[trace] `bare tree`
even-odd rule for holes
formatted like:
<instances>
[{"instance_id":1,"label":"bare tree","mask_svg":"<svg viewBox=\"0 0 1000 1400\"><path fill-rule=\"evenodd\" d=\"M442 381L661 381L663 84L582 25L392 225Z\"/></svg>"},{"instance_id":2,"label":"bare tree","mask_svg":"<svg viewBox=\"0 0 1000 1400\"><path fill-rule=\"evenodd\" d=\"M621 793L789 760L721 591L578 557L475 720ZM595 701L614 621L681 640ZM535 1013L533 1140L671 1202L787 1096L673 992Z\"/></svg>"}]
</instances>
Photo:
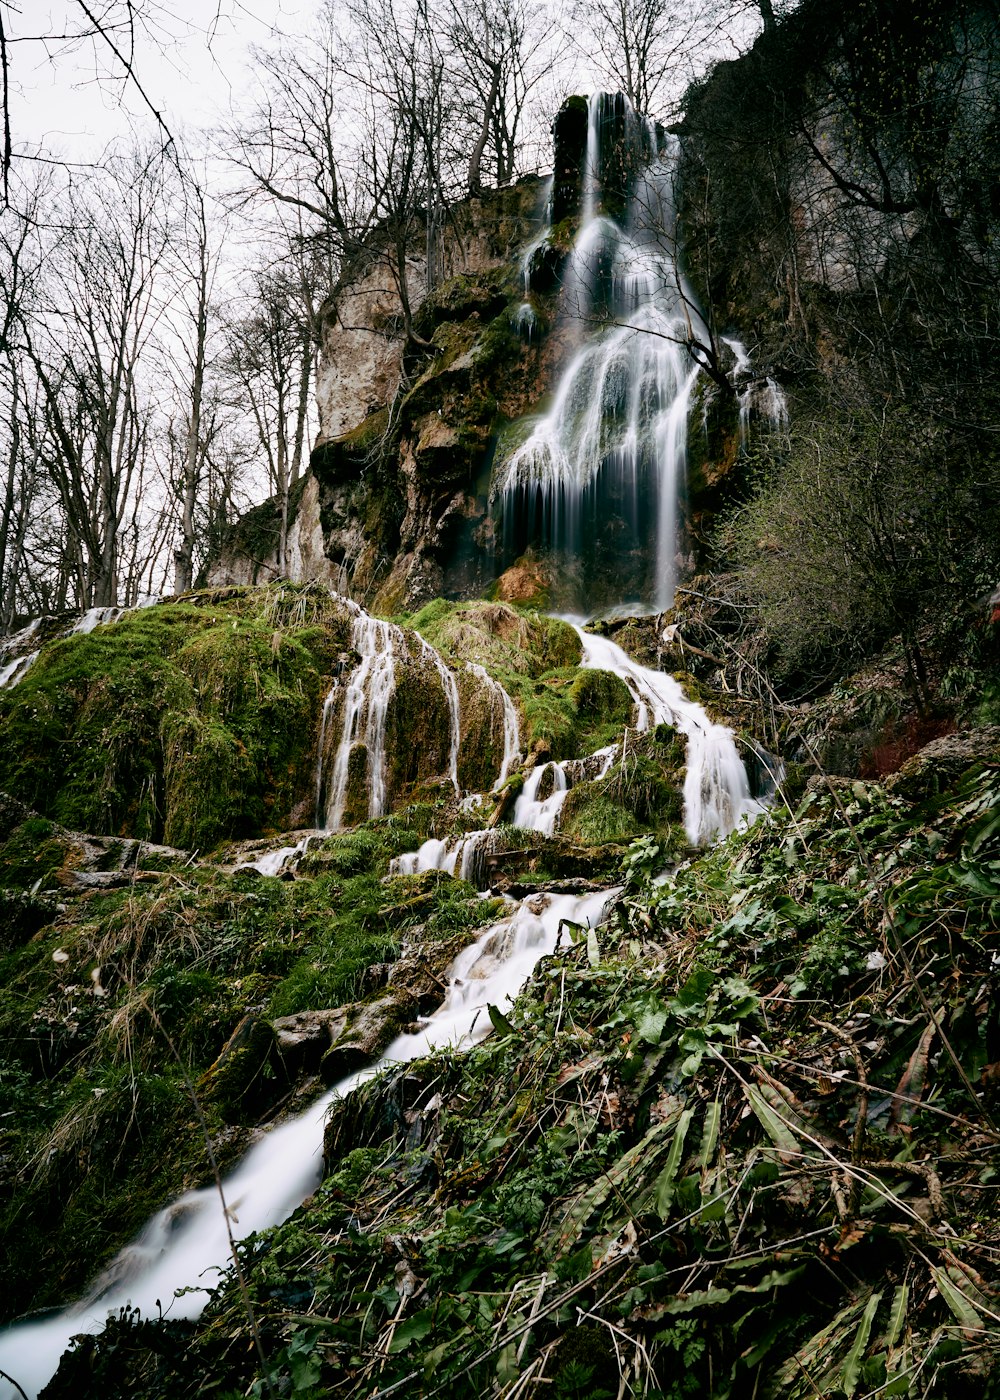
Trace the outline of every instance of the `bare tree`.
<instances>
[{"instance_id":1,"label":"bare tree","mask_svg":"<svg viewBox=\"0 0 1000 1400\"><path fill-rule=\"evenodd\" d=\"M269 488L277 499L280 516L278 551L278 572L285 574L290 492L297 480L302 457L305 423L302 400L303 359L309 368L312 361L312 329L294 281L278 273L261 273L254 280L254 293L246 312L228 319L225 326L226 349L221 369L230 386L230 402L243 404L255 428L254 441L258 457L264 464Z\"/></svg>"},{"instance_id":2,"label":"bare tree","mask_svg":"<svg viewBox=\"0 0 1000 1400\"><path fill-rule=\"evenodd\" d=\"M531 95L558 55L553 52L554 27L546 13L526 0L471 0L468 4L445 0L444 32L448 47L449 68L460 84L460 135L467 133L467 189L473 194L482 190L484 164L498 185L508 182L515 174L523 117Z\"/></svg>"},{"instance_id":3,"label":"bare tree","mask_svg":"<svg viewBox=\"0 0 1000 1400\"><path fill-rule=\"evenodd\" d=\"M181 212L171 232L170 253L179 286L174 323L177 329L176 352L169 359L182 426L183 450L171 452L170 488L179 505L178 533L173 555L175 592L184 592L192 587L196 536L196 504L205 473L207 445L204 418L209 351L211 303L221 229L211 232L205 195L199 184L183 180L180 184ZM171 447L177 447L172 422Z\"/></svg>"},{"instance_id":4,"label":"bare tree","mask_svg":"<svg viewBox=\"0 0 1000 1400\"><path fill-rule=\"evenodd\" d=\"M676 101L695 68L697 56L717 32L720 19L714 0L688 0L685 4L671 0L577 0L570 12L568 36L573 46L593 64L609 89L623 92L638 112L657 113Z\"/></svg>"},{"instance_id":5,"label":"bare tree","mask_svg":"<svg viewBox=\"0 0 1000 1400\"><path fill-rule=\"evenodd\" d=\"M160 152L135 150L108 160L103 177L82 184L71 181L59 207L47 257L45 299L32 318L20 317L21 349L38 380L45 406L43 460L64 510L75 567L78 601L83 605L108 605L119 601L119 534L129 512L137 510L148 448L153 406L139 373L162 313L160 275L168 238L163 212L163 174Z\"/></svg>"}]
</instances>

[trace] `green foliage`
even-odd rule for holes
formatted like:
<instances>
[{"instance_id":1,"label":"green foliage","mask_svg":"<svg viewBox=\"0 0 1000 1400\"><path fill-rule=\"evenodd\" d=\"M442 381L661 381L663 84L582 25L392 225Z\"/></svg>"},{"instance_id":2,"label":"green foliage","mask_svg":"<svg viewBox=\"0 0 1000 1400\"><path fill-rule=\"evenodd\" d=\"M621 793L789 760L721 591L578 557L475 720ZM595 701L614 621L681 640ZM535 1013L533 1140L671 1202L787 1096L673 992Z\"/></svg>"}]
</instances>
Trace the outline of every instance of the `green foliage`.
<instances>
[{"instance_id":1,"label":"green foliage","mask_svg":"<svg viewBox=\"0 0 1000 1400\"><path fill-rule=\"evenodd\" d=\"M268 1020L303 1009L344 1005L372 992L372 966L395 961L402 941L419 923L425 948L441 945L444 966L454 943L499 914L499 906L458 881L436 876L386 882L389 859L423 840L428 812L413 810L325 841L311 852L300 876L291 882L179 864L161 873L139 869L133 887L69 904L62 912L40 902L35 938L0 940L0 972L6 991L0 1010L0 1115L0 1174L6 1275L12 1280L5 1302L11 1310L55 1302L77 1288L177 1190L206 1183L210 1167L184 1075L195 1083L224 1168L245 1149L247 1128L288 1093L288 1072L274 1053ZM32 854L53 844L62 862L67 844L51 841L49 822L30 818L0 846L0 868L24 879L38 874Z\"/></svg>"},{"instance_id":2,"label":"green foliage","mask_svg":"<svg viewBox=\"0 0 1000 1400\"><path fill-rule=\"evenodd\" d=\"M326 1139L331 1168L319 1191L290 1221L243 1247L243 1261L273 1385L289 1394L358 1396L376 1385L414 1395L502 1393L543 1369L553 1395L704 1397L904 1394L918 1372L929 1397L986 1396L998 1355L990 1278L997 1233L981 1070L998 1025L991 932L1000 915L1000 778L981 766L918 807L864 783L808 792L796 813L778 811L659 882L664 858L650 833L629 851L625 888L609 923L566 940L483 1044L380 1075L333 1109ZM149 1337L114 1334L142 1400L187 1400L211 1382L247 1393L262 1386L237 1289L228 1279L171 1361L169 1330L157 1342L158 1377L143 1368ZM375 828L341 840L342 871L323 875L360 904L362 850L392 837ZM928 1024L928 1005L976 1091L973 1097ZM425 885L419 879L390 882L397 906ZM459 916L461 885L448 880L437 891ZM265 884L274 908L292 897L280 881ZM912 983L904 947L927 1003Z\"/></svg>"}]
</instances>

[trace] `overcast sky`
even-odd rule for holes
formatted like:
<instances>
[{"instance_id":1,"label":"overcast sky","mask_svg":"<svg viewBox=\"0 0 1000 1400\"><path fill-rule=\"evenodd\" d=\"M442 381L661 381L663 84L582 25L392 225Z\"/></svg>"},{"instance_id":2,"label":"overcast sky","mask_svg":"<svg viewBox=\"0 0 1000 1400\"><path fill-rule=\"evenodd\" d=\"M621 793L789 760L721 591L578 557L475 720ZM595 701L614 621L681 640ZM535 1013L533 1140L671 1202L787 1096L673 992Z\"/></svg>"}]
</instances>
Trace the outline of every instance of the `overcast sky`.
<instances>
[{"instance_id":1,"label":"overcast sky","mask_svg":"<svg viewBox=\"0 0 1000 1400\"><path fill-rule=\"evenodd\" d=\"M4 6L11 65L11 119L14 145L40 145L69 159L86 160L128 129L131 118L151 119L135 86L120 81L121 69L105 43L88 39L72 45L54 36L79 31L84 16L74 0L24 0L17 15ZM316 0L159 0L155 6L139 3L135 9L156 11L155 21L138 26L134 68L150 99L171 126L208 126L228 114L249 86L248 53L251 44L265 45L273 32L296 33L308 28ZM102 11L112 8L105 0Z\"/></svg>"}]
</instances>

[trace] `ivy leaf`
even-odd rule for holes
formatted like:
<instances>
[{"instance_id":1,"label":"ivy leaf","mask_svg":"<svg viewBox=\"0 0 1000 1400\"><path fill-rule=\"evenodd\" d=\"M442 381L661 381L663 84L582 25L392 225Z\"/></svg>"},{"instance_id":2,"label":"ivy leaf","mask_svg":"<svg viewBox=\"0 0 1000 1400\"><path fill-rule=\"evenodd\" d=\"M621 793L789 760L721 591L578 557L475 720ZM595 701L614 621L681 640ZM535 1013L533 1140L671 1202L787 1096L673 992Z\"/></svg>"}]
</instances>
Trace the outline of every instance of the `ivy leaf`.
<instances>
[{"instance_id":1,"label":"ivy leaf","mask_svg":"<svg viewBox=\"0 0 1000 1400\"><path fill-rule=\"evenodd\" d=\"M637 1033L640 1038L650 1044L658 1044L668 1017L668 1011L662 1006L645 1008L637 1019L636 1028Z\"/></svg>"}]
</instances>

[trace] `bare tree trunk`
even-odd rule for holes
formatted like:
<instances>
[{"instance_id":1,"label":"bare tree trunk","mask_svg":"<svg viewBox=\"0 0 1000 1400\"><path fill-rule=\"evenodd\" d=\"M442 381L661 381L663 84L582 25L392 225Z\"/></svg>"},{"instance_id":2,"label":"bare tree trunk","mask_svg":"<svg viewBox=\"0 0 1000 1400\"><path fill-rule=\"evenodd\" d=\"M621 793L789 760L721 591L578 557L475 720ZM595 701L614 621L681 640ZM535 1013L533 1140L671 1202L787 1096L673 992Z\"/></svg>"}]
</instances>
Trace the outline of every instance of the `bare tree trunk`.
<instances>
[{"instance_id":1,"label":"bare tree trunk","mask_svg":"<svg viewBox=\"0 0 1000 1400\"><path fill-rule=\"evenodd\" d=\"M491 83L482 118L482 122L478 138L470 156L468 171L468 191L474 195L480 193L482 188L481 171L482 158L487 144L493 119L493 115L498 95L501 76L501 67L498 62L493 68Z\"/></svg>"},{"instance_id":2,"label":"bare tree trunk","mask_svg":"<svg viewBox=\"0 0 1000 1400\"><path fill-rule=\"evenodd\" d=\"M289 485L290 489L296 485L301 474L308 409L309 392L312 372L312 334L307 320L302 339L302 349L292 458Z\"/></svg>"},{"instance_id":3,"label":"bare tree trunk","mask_svg":"<svg viewBox=\"0 0 1000 1400\"><path fill-rule=\"evenodd\" d=\"M204 206L201 202L199 211L197 288L195 316L195 351L190 391L190 399L182 479L180 542L174 554L174 588L177 593L190 591L193 581L193 563L195 540L195 508L200 472L202 417L208 331L208 301L209 279L207 233Z\"/></svg>"},{"instance_id":4,"label":"bare tree trunk","mask_svg":"<svg viewBox=\"0 0 1000 1400\"><path fill-rule=\"evenodd\" d=\"M6 631L13 612L13 602L16 591L16 561L8 568L8 548L15 507L15 490L21 456L21 441L17 383L16 377L13 382L10 424L11 433L6 481L2 509L0 513L0 633Z\"/></svg>"}]
</instances>

